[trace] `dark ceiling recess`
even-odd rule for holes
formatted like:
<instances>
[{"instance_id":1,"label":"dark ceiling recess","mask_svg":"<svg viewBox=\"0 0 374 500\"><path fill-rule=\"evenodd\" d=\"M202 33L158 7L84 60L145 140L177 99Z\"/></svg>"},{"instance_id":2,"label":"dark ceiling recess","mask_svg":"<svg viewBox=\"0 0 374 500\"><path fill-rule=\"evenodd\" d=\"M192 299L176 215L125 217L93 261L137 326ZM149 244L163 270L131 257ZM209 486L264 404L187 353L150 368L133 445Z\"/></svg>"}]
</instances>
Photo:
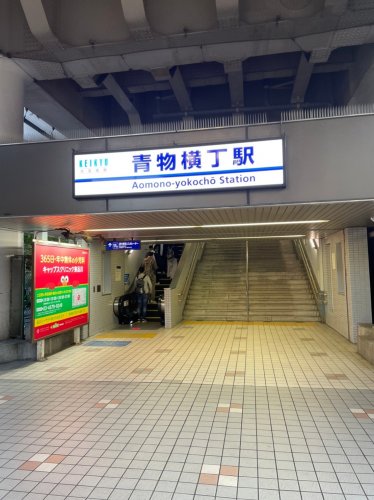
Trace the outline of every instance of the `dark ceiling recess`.
<instances>
[{"instance_id":1,"label":"dark ceiling recess","mask_svg":"<svg viewBox=\"0 0 374 500\"><path fill-rule=\"evenodd\" d=\"M305 107L335 106L357 103L374 102L374 90L368 94L363 90L370 88L370 70L374 62L373 32L374 18L374 2L359 0L270 0L265 2L260 0L190 0L186 3L182 0L106 0L46 0L31 2L16 0L0 0L0 52L10 57L28 77L25 99L27 108L42 118L44 114L51 126L62 123L61 108L68 123L80 123L84 129L101 128L182 119L186 117L224 116L232 114L263 112L270 119L279 119L283 111ZM56 104L46 110L46 102L52 99Z\"/></svg>"}]
</instances>

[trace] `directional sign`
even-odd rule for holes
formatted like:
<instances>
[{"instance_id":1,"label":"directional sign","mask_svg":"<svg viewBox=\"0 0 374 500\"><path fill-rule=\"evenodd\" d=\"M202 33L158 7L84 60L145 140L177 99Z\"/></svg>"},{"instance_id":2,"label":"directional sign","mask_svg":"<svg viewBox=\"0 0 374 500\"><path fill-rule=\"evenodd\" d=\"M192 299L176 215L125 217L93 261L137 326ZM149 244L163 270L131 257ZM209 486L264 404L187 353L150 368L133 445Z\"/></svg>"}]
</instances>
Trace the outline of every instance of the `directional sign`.
<instances>
[{"instance_id":1,"label":"directional sign","mask_svg":"<svg viewBox=\"0 0 374 500\"><path fill-rule=\"evenodd\" d=\"M106 250L110 251L111 250L140 250L141 248L141 244L140 240L131 240L127 241L107 241L106 244Z\"/></svg>"}]
</instances>

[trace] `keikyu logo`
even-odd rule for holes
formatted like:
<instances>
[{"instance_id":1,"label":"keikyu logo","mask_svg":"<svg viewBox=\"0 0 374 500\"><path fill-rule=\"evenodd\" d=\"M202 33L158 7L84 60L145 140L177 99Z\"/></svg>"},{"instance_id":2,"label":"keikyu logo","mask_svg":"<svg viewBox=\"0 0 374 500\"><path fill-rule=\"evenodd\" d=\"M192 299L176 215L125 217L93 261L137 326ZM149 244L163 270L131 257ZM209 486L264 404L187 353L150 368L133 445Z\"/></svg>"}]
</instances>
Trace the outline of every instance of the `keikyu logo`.
<instances>
[{"instance_id":1,"label":"keikyu logo","mask_svg":"<svg viewBox=\"0 0 374 500\"><path fill-rule=\"evenodd\" d=\"M79 167L82 173L93 173L91 172L100 173L106 173L109 163L109 159L106 157L92 157L92 156L87 158L79 160Z\"/></svg>"}]
</instances>

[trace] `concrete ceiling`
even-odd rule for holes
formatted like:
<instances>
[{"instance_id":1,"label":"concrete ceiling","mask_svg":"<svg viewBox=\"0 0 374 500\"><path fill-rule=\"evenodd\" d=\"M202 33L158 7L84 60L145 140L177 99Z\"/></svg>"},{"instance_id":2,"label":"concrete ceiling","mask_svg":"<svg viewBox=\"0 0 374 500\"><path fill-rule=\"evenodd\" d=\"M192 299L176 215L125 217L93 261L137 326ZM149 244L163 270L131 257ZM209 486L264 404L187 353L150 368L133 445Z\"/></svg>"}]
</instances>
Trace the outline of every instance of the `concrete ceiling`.
<instances>
[{"instance_id":1,"label":"concrete ceiling","mask_svg":"<svg viewBox=\"0 0 374 500\"><path fill-rule=\"evenodd\" d=\"M92 129L195 117L264 111L270 120L279 118L281 111L297 107L325 106L374 101L372 79L374 56L374 2L370 0L203 0L22 0L0 0L0 52L14 60L30 78L27 88L25 106L67 137L72 129Z\"/></svg>"},{"instance_id":2,"label":"concrete ceiling","mask_svg":"<svg viewBox=\"0 0 374 500\"><path fill-rule=\"evenodd\" d=\"M30 231L52 231L57 228L67 228L73 233L82 233L86 236L108 239L137 239L155 241L206 240L210 238L227 239L243 238L288 237L293 239L297 237L321 238L347 227L357 227L374 226L370 218L374 216L374 199L369 201L267 206L268 207L244 207L213 209L183 210L94 214L83 214L33 217L1 217L1 227L13 230ZM61 230L54 233L59 237ZM294 221L305 221L300 224Z\"/></svg>"}]
</instances>

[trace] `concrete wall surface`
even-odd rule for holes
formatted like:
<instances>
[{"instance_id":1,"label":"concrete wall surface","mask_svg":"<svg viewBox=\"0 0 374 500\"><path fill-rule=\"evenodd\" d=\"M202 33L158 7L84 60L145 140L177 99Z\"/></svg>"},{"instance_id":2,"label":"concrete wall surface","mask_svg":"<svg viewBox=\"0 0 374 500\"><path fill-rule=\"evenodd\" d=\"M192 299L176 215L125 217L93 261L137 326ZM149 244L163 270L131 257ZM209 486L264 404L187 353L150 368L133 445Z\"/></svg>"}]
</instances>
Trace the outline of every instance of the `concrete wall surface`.
<instances>
[{"instance_id":1,"label":"concrete wall surface","mask_svg":"<svg viewBox=\"0 0 374 500\"><path fill-rule=\"evenodd\" d=\"M0 186L0 216L13 215L32 215L123 211L255 205L320 201L358 200L372 198L371 176L374 147L370 131L374 128L374 115L347 117L251 126L241 126L229 128L130 136L0 146L0 163L2 170L2 182ZM158 147L209 144L261 139L285 136L285 159L287 179L285 188L258 190L242 190L202 193L113 198L108 200L96 199L77 200L73 198L72 172L73 152L100 152L122 150L137 150Z\"/></svg>"},{"instance_id":2,"label":"concrete wall surface","mask_svg":"<svg viewBox=\"0 0 374 500\"><path fill-rule=\"evenodd\" d=\"M8 339L10 331L10 298L11 292L10 288L11 278L11 257L14 255L23 255L23 233L13 231L1 230L0 228L0 340Z\"/></svg>"}]
</instances>

